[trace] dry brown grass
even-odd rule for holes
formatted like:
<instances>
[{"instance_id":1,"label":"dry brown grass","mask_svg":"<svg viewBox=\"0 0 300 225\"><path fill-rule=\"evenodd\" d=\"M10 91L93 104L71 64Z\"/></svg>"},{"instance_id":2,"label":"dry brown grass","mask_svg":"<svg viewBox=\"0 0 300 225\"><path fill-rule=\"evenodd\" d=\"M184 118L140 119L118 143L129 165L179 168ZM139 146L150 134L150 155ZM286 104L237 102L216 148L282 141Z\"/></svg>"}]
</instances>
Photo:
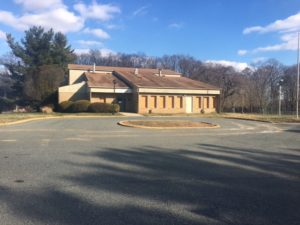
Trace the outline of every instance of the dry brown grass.
<instances>
[{"instance_id":1,"label":"dry brown grass","mask_svg":"<svg viewBox=\"0 0 300 225\"><path fill-rule=\"evenodd\" d=\"M124 121L120 122L121 125L135 127L154 128L209 128L216 127L216 125L208 123L202 122L197 122L186 120L132 120L130 121Z\"/></svg>"},{"instance_id":2,"label":"dry brown grass","mask_svg":"<svg viewBox=\"0 0 300 225\"><path fill-rule=\"evenodd\" d=\"M238 119L247 120L278 123L300 123L300 119L296 119L296 115L284 115L280 116L276 115L251 114L243 113L210 113L208 114L146 114L145 116L153 117L158 116L162 116L185 117L189 117L218 118Z\"/></svg>"},{"instance_id":3,"label":"dry brown grass","mask_svg":"<svg viewBox=\"0 0 300 225\"><path fill-rule=\"evenodd\" d=\"M0 125L8 124L8 123L25 120L32 119L36 119L51 118L55 117L59 118L66 117L64 118L73 117L84 117L84 116L88 117L112 116L120 116L120 114L118 113L114 115L113 115L110 113L63 113L2 113L4 114L0 114Z\"/></svg>"},{"instance_id":4,"label":"dry brown grass","mask_svg":"<svg viewBox=\"0 0 300 225\"><path fill-rule=\"evenodd\" d=\"M251 120L267 122L280 123L288 122L289 123L299 123L300 121L300 120L295 117L297 116L291 115L284 115L280 116L276 115L270 115L254 114L250 114L232 113L223 113L225 114L220 114L221 117L226 118L238 119Z\"/></svg>"}]
</instances>

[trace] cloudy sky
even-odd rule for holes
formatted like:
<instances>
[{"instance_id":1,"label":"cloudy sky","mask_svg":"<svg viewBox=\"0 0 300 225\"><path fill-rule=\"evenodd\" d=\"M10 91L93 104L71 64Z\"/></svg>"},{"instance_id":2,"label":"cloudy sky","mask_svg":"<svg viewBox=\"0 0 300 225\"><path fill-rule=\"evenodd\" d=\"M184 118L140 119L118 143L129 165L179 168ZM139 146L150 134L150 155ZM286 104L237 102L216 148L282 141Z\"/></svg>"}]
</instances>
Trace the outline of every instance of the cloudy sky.
<instances>
[{"instance_id":1,"label":"cloudy sky","mask_svg":"<svg viewBox=\"0 0 300 225\"><path fill-rule=\"evenodd\" d=\"M35 25L40 25L47 29L52 28L56 31L60 31L66 34L71 45L78 53L85 52L89 49L101 49L104 54L111 52L142 53L153 56L161 56L165 54L187 54L204 61L219 61L226 64L232 63L236 66L242 66L268 58L275 58L288 65L296 64L297 33L300 29L300 0L188 0L184 1L180 0L132 0L128 1L122 0L103 1L97 0L13 0L0 2L0 55L7 53L9 49L5 41L5 33L10 33L18 39L22 38L24 30Z\"/></svg>"}]
</instances>

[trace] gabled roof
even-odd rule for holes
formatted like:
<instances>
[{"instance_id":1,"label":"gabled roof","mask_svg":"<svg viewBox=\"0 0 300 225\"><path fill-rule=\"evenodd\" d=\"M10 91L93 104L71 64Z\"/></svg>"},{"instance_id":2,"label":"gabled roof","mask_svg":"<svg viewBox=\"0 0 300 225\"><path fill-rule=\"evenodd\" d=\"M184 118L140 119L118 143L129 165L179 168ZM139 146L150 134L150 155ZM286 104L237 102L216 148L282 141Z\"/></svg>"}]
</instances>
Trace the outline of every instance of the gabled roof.
<instances>
[{"instance_id":1,"label":"gabled roof","mask_svg":"<svg viewBox=\"0 0 300 225\"><path fill-rule=\"evenodd\" d=\"M116 73L122 77L128 82L135 86L139 87L154 88L165 88L188 89L220 89L216 87L199 81L194 80L184 77L173 77L167 76L161 75L163 76L154 75L157 74L150 71L140 71L139 69L139 75L135 75L133 71L116 69L115 72ZM164 75L164 70L163 73Z\"/></svg>"},{"instance_id":2,"label":"gabled roof","mask_svg":"<svg viewBox=\"0 0 300 225\"><path fill-rule=\"evenodd\" d=\"M220 88L210 85L206 83L194 80L184 77L180 73L170 70L162 70L160 77L158 69L138 68L138 74L135 73L135 68L121 67L117 67L95 66L96 73L90 72L94 69L92 65L83 65L69 64L68 67L71 70L79 70L90 71L85 73L88 83L88 87L102 87L113 88L113 80L117 80L116 87L128 87L127 83L131 86L147 88L162 88L191 89L220 90ZM107 72L109 73L97 73L98 72Z\"/></svg>"},{"instance_id":3,"label":"gabled roof","mask_svg":"<svg viewBox=\"0 0 300 225\"><path fill-rule=\"evenodd\" d=\"M129 67L119 67L101 66L95 66L95 70L98 71L103 71L112 72L117 70L122 71L133 71L134 73L135 68ZM72 64L68 64L68 69L71 70L76 70L93 71L93 65L84 65ZM138 71L142 73L151 73L156 74L158 73L158 69L142 68L138 68ZM181 75L180 73L170 70L167 69L165 70L166 69L162 70L163 74L168 75Z\"/></svg>"},{"instance_id":4,"label":"gabled roof","mask_svg":"<svg viewBox=\"0 0 300 225\"><path fill-rule=\"evenodd\" d=\"M86 72L85 75L87 79L87 83L89 87L98 87L109 88L113 88L114 86L113 81L115 80L116 82L115 87L118 88L128 88L128 86L122 81L112 74L98 73L96 73Z\"/></svg>"}]
</instances>

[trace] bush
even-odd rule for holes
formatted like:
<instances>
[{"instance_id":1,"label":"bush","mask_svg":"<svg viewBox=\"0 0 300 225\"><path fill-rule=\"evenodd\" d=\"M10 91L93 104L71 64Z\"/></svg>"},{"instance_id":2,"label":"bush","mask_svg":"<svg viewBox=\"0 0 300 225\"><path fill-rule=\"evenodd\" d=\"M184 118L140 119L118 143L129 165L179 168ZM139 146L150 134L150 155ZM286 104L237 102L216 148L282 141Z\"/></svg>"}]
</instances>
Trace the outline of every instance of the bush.
<instances>
[{"instance_id":1,"label":"bush","mask_svg":"<svg viewBox=\"0 0 300 225\"><path fill-rule=\"evenodd\" d=\"M112 113L113 112L117 113L120 112L120 105L118 104L111 104Z\"/></svg>"},{"instance_id":2,"label":"bush","mask_svg":"<svg viewBox=\"0 0 300 225\"><path fill-rule=\"evenodd\" d=\"M64 101L60 103L58 107L58 111L61 112L69 112L71 111L71 107L73 104L73 102L71 101Z\"/></svg>"},{"instance_id":3,"label":"bush","mask_svg":"<svg viewBox=\"0 0 300 225\"><path fill-rule=\"evenodd\" d=\"M0 97L0 112L9 110L13 110L15 106L15 101L10 99Z\"/></svg>"},{"instance_id":4,"label":"bush","mask_svg":"<svg viewBox=\"0 0 300 225\"><path fill-rule=\"evenodd\" d=\"M94 103L90 104L90 105L88 109L89 112L100 113L111 113L115 112L116 113L120 111L120 106L117 104L98 103Z\"/></svg>"},{"instance_id":5,"label":"bush","mask_svg":"<svg viewBox=\"0 0 300 225\"><path fill-rule=\"evenodd\" d=\"M75 102L70 106L70 112L74 113L87 112L88 110L88 106L89 108L90 102L87 100L79 100Z\"/></svg>"},{"instance_id":6,"label":"bush","mask_svg":"<svg viewBox=\"0 0 300 225\"><path fill-rule=\"evenodd\" d=\"M45 113L53 113L54 107L54 105L53 104L49 104L47 105L41 106L40 108L40 112Z\"/></svg>"}]
</instances>

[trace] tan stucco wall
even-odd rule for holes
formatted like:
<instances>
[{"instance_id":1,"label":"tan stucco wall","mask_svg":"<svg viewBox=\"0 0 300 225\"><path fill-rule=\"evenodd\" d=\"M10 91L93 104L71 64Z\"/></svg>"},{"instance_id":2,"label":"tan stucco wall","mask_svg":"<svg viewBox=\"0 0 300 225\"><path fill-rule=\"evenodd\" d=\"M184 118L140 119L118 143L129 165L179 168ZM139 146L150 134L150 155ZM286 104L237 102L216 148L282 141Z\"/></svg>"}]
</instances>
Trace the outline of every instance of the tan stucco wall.
<instances>
[{"instance_id":1,"label":"tan stucco wall","mask_svg":"<svg viewBox=\"0 0 300 225\"><path fill-rule=\"evenodd\" d=\"M85 72L87 71L77 70L69 70L69 85L71 85L79 82L76 81L82 82L80 81L82 81L84 72Z\"/></svg>"},{"instance_id":2,"label":"tan stucco wall","mask_svg":"<svg viewBox=\"0 0 300 225\"><path fill-rule=\"evenodd\" d=\"M64 101L73 101L85 99L89 99L88 95L89 96L86 84L87 83L84 82L76 84L73 85L63 86L58 89L58 102L60 103Z\"/></svg>"}]
</instances>

